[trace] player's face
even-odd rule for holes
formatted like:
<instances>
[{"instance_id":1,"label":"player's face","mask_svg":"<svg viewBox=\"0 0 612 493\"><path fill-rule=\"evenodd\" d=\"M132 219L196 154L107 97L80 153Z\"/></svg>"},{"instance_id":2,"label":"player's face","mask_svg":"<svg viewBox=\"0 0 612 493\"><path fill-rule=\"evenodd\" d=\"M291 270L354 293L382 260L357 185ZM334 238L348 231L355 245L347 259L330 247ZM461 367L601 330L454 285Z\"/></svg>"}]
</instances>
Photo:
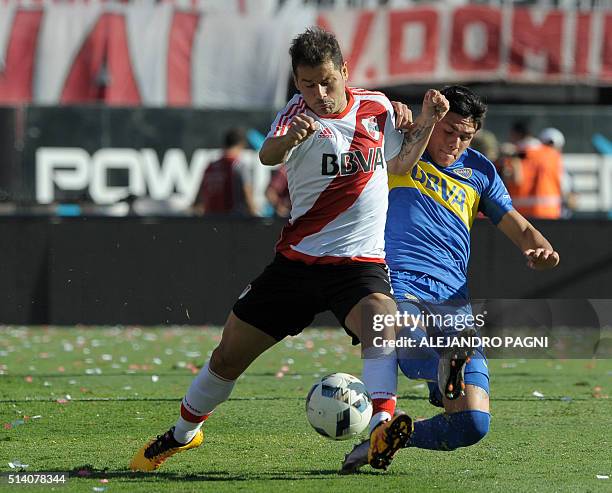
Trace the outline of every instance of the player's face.
<instances>
[{"instance_id":1,"label":"player's face","mask_svg":"<svg viewBox=\"0 0 612 493\"><path fill-rule=\"evenodd\" d=\"M346 91L346 82L348 78L348 72L346 63L339 69L335 67L334 63L330 60L314 67L303 65L299 65L296 69L294 76L295 85L302 95L308 107L318 115L321 116L342 112L346 106L347 102Z\"/></svg>"},{"instance_id":2,"label":"player's face","mask_svg":"<svg viewBox=\"0 0 612 493\"><path fill-rule=\"evenodd\" d=\"M476 125L472 118L466 118L456 113L448 112L442 120L435 125L427 147L427 151L435 163L441 166L448 166L453 164L469 146L477 130Z\"/></svg>"}]
</instances>

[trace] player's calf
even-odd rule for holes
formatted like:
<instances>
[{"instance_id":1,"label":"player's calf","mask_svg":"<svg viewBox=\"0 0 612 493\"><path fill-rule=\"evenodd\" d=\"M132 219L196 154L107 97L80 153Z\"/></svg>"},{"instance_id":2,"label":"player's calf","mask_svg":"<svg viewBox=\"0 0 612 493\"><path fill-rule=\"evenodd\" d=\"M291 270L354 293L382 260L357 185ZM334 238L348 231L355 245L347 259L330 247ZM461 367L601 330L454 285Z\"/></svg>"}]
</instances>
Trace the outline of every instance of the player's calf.
<instances>
[{"instance_id":1,"label":"player's calf","mask_svg":"<svg viewBox=\"0 0 612 493\"><path fill-rule=\"evenodd\" d=\"M429 419L415 422L414 430L406 446L433 450L450 451L476 444L487 435L490 425L490 413L477 410L467 410L448 414L446 413L437 415Z\"/></svg>"}]
</instances>

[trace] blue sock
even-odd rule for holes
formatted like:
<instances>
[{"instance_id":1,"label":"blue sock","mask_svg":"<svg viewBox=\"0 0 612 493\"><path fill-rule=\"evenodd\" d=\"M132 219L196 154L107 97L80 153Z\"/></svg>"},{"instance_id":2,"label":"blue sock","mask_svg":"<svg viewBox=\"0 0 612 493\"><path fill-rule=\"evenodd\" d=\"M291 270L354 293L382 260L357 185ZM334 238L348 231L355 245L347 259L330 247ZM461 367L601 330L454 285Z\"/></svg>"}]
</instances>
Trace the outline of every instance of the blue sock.
<instances>
[{"instance_id":1,"label":"blue sock","mask_svg":"<svg viewBox=\"0 0 612 493\"><path fill-rule=\"evenodd\" d=\"M447 414L440 414L426 420L419 421L414 423L414 430L408 446L426 449L450 451L460 447L466 447L474 444L481 440L488 432L490 423L490 414L482 411L470 410Z\"/></svg>"}]
</instances>

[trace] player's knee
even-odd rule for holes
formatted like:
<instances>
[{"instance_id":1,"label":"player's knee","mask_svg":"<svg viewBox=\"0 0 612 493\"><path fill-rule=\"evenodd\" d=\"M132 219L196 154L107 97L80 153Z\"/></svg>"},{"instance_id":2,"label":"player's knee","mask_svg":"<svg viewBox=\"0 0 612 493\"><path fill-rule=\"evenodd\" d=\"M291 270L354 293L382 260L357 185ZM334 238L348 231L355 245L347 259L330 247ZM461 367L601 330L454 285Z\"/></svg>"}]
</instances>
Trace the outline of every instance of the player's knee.
<instances>
[{"instance_id":1,"label":"player's knee","mask_svg":"<svg viewBox=\"0 0 612 493\"><path fill-rule=\"evenodd\" d=\"M374 315L395 315L397 308L394 300L381 293L372 293L359 301L348 314L348 318L355 324L371 326Z\"/></svg>"},{"instance_id":2,"label":"player's knee","mask_svg":"<svg viewBox=\"0 0 612 493\"><path fill-rule=\"evenodd\" d=\"M229 380L236 380L243 372L245 368L236 359L235 355L225 347L223 345L219 345L212 353L209 365L211 371L222 378Z\"/></svg>"},{"instance_id":3,"label":"player's knee","mask_svg":"<svg viewBox=\"0 0 612 493\"><path fill-rule=\"evenodd\" d=\"M469 410L451 414L450 417L456 437L455 444L455 448L471 446L477 443L487 435L490 427L490 414L486 412L475 410Z\"/></svg>"},{"instance_id":4,"label":"player's knee","mask_svg":"<svg viewBox=\"0 0 612 493\"><path fill-rule=\"evenodd\" d=\"M374 346L373 337L383 337L383 339L393 339L395 336L395 327L393 323L389 324L385 321L387 316L394 317L396 310L395 301L384 294L378 293L373 293L360 300L351 310L345 319L346 326L355 334L360 338L363 348ZM374 321L379 327L372 331Z\"/></svg>"}]
</instances>

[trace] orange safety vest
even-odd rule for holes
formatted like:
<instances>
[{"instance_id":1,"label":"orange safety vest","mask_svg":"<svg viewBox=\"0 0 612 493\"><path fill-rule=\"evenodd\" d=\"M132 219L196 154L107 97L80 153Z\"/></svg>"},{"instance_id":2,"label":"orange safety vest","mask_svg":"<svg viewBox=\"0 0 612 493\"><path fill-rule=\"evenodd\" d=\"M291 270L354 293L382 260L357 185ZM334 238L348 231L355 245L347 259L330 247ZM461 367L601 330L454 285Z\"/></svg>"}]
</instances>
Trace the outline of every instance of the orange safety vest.
<instances>
[{"instance_id":1,"label":"orange safety vest","mask_svg":"<svg viewBox=\"0 0 612 493\"><path fill-rule=\"evenodd\" d=\"M558 219L561 215L562 194L561 189L562 165L561 154L552 147L544 144L525 148L525 156L521 161L522 180L519 185L512 187L511 194L514 206L517 211L526 217L539 218Z\"/></svg>"}]
</instances>

